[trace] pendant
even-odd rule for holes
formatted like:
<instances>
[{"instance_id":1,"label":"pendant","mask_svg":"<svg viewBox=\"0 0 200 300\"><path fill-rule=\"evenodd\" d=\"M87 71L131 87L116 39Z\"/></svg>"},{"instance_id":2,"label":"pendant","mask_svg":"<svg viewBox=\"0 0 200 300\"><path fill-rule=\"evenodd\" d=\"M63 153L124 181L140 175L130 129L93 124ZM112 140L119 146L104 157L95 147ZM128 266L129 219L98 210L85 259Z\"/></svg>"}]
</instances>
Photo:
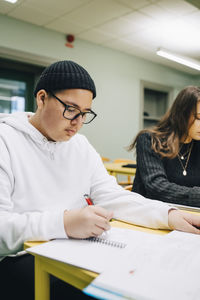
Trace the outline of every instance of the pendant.
<instances>
[{"instance_id":1,"label":"pendant","mask_svg":"<svg viewBox=\"0 0 200 300\"><path fill-rule=\"evenodd\" d=\"M184 160L184 156L181 156L181 160Z\"/></svg>"},{"instance_id":2,"label":"pendant","mask_svg":"<svg viewBox=\"0 0 200 300\"><path fill-rule=\"evenodd\" d=\"M188 175L187 174L186 170L184 170L183 173L184 176Z\"/></svg>"}]
</instances>

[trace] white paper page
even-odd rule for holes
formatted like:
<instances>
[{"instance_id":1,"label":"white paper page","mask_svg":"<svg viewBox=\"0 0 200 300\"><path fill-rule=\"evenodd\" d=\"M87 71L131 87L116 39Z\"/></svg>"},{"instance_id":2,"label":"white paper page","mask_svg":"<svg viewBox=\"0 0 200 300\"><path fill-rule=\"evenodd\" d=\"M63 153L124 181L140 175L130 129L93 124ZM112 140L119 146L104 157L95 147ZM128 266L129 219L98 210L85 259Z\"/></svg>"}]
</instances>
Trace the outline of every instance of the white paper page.
<instances>
[{"instance_id":1,"label":"white paper page","mask_svg":"<svg viewBox=\"0 0 200 300\"><path fill-rule=\"evenodd\" d=\"M101 243L93 242L87 240L71 239L59 239L48 242L41 245L30 248L26 251L50 258L76 266L82 268L87 269L99 273L106 269L107 265L112 262L114 263L120 260L123 254L129 253L130 249L139 245L148 238L153 239L157 239L161 236L154 235L147 233L136 231L129 229L111 228L111 230L103 235L104 238L109 240L126 243L128 245L124 248L115 247Z\"/></svg>"},{"instance_id":2,"label":"white paper page","mask_svg":"<svg viewBox=\"0 0 200 300\"><path fill-rule=\"evenodd\" d=\"M184 300L200 300L200 294L199 273L200 269L200 236L189 234L182 236L178 233L179 239L176 238L177 233L174 233L170 236L166 235L156 243L149 241L144 242L142 247L135 247L134 251L130 251L128 255L121 257L120 261L115 265L111 263L105 271L92 282L91 287L98 289L98 287L107 289L137 300L145 299L152 300L175 300L179 299ZM85 291L90 292L90 286L88 286Z\"/></svg>"},{"instance_id":3,"label":"white paper page","mask_svg":"<svg viewBox=\"0 0 200 300\"><path fill-rule=\"evenodd\" d=\"M177 241L179 240L187 242L188 240L188 242L192 242L194 246L194 242L195 243L199 245L200 245L200 235L188 233L187 232L183 232L175 230L173 231L172 231L166 235L167 240L168 239L172 239L171 240L173 239Z\"/></svg>"}]
</instances>

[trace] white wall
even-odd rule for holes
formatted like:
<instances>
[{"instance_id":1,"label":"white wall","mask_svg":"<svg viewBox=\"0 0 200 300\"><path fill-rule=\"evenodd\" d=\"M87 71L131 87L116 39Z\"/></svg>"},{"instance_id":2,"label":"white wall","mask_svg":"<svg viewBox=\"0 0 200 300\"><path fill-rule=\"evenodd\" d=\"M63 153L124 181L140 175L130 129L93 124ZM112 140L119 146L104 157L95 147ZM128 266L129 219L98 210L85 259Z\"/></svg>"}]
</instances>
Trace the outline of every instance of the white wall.
<instances>
[{"instance_id":1,"label":"white wall","mask_svg":"<svg viewBox=\"0 0 200 300\"><path fill-rule=\"evenodd\" d=\"M185 85L197 84L199 78L196 78L169 68L107 48L99 46L80 40L76 40L73 49L65 47L65 35L56 32L0 15L0 56L10 58L46 65L58 60L69 59L73 60L85 67L93 78L96 84L97 90L97 98L94 100L93 109L98 115L95 121L89 125L85 125L82 131L88 138L102 156L106 156L112 158L123 157L132 158L133 154L126 151L124 147L128 145L139 129L141 115L140 108L140 81L145 80L172 87L174 97Z\"/></svg>"}]
</instances>

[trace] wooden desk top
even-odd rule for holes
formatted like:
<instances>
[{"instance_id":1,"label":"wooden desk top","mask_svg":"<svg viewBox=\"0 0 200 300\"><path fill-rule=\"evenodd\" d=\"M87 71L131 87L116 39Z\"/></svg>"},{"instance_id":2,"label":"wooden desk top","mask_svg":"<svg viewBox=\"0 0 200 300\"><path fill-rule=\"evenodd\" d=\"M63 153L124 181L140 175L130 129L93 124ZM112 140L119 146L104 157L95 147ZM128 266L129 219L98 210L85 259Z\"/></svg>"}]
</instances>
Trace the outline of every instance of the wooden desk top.
<instances>
[{"instance_id":1,"label":"wooden desk top","mask_svg":"<svg viewBox=\"0 0 200 300\"><path fill-rule=\"evenodd\" d=\"M143 227L135 225L126 222L114 220L110 222L111 226L121 228L126 228L130 229L135 230L152 233L154 234L158 234L162 235L166 234L170 232L169 230L160 230ZM36 246L42 243L44 243L47 241L26 241L24 244L24 248L25 250L30 247Z\"/></svg>"},{"instance_id":2,"label":"wooden desk top","mask_svg":"<svg viewBox=\"0 0 200 300\"><path fill-rule=\"evenodd\" d=\"M152 229L135 225L125 222L121 221L113 220L110 222L112 227L124 228L141 231L144 232L148 232L154 234L158 234L162 235L166 234L170 232L169 230L160 230ZM84 270L80 268L73 266L67 265L68 267L68 272L78 272L79 276L80 276L85 279L86 278L90 280L90 281L96 277L97 275L97 273L90 271ZM49 263L55 268L61 268L63 269L66 264L61 262L55 261L48 258L43 258L43 260ZM47 241L28 241L24 243L24 250L31 247L36 246L42 243L44 243Z\"/></svg>"},{"instance_id":3,"label":"wooden desk top","mask_svg":"<svg viewBox=\"0 0 200 300\"><path fill-rule=\"evenodd\" d=\"M117 173L127 175L135 175L136 171L136 168L131 168L123 167L121 166L127 163L104 163L104 165L106 168L108 172L113 173Z\"/></svg>"},{"instance_id":4,"label":"wooden desk top","mask_svg":"<svg viewBox=\"0 0 200 300\"><path fill-rule=\"evenodd\" d=\"M60 279L77 288L82 290L84 288L99 274L89 271L61 262L51 259L37 255L35 255L35 300L50 300L50 290L49 273ZM127 228L147 232L154 234L166 234L170 231L166 230L156 230L142 227L133 225L128 223L114 220L111 223L112 226L117 227ZM36 245L42 242L27 242L23 245L27 248Z\"/></svg>"}]
</instances>

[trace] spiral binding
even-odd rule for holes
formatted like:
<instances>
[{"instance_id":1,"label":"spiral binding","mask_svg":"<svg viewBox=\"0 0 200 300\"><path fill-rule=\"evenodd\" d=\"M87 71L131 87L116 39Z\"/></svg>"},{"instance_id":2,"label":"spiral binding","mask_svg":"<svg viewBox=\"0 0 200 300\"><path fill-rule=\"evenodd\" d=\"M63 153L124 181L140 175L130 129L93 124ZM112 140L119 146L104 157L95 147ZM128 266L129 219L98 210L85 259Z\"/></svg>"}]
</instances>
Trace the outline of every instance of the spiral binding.
<instances>
[{"instance_id":1,"label":"spiral binding","mask_svg":"<svg viewBox=\"0 0 200 300\"><path fill-rule=\"evenodd\" d=\"M105 239L98 237L90 237L85 239L92 242L95 242L103 244L114 247L121 248L125 248L127 245L126 244L122 242L114 241L106 239Z\"/></svg>"}]
</instances>

